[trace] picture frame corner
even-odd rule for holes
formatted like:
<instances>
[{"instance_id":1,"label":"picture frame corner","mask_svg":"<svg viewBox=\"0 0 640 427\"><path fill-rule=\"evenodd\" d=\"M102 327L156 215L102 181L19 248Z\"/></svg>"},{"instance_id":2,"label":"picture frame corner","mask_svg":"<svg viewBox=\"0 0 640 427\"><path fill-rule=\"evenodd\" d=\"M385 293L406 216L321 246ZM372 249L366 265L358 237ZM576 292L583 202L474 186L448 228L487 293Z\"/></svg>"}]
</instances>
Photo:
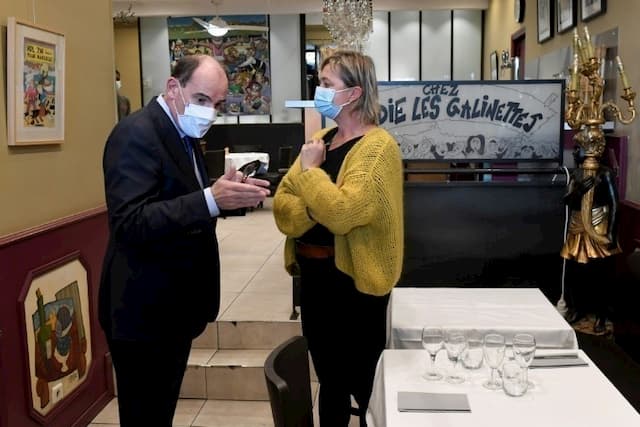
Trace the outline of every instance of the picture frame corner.
<instances>
[{"instance_id":1,"label":"picture frame corner","mask_svg":"<svg viewBox=\"0 0 640 427\"><path fill-rule=\"evenodd\" d=\"M580 0L579 20L582 22L587 22L592 20L606 13L607 7L607 0L599 0L593 4L597 4L591 12L590 10L588 15L585 15L585 10L587 7L586 0Z\"/></svg>"}]
</instances>

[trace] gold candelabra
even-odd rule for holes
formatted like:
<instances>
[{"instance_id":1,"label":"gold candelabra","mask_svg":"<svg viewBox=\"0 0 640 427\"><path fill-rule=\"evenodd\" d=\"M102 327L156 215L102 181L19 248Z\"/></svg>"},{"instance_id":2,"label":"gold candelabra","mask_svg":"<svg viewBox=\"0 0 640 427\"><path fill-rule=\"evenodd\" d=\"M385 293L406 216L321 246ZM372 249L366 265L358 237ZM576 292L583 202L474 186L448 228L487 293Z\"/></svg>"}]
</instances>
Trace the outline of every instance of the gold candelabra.
<instances>
[{"instance_id":1,"label":"gold candelabra","mask_svg":"<svg viewBox=\"0 0 640 427\"><path fill-rule=\"evenodd\" d=\"M604 79L601 75L600 58L596 56L587 27L584 27L584 37L581 37L576 28L573 35L573 62L570 72L570 82L566 92L568 104L566 112L566 121L573 130L583 130L575 140L587 151L587 157L600 157L604 151L605 144L601 126L605 123L604 115L605 111L610 110L617 121L628 125L635 119L636 113L634 101L636 94L631 88L620 57L615 57L623 88L621 98L627 102L627 111L630 115L626 117L623 112L613 101L603 102L602 98L604 83Z\"/></svg>"},{"instance_id":2,"label":"gold candelabra","mask_svg":"<svg viewBox=\"0 0 640 427\"><path fill-rule=\"evenodd\" d=\"M619 56L615 58L622 85L622 93L621 97L627 104L626 113L611 100L603 102L603 90L605 82L601 72L601 58L596 54L590 38L588 29L585 25L582 37L574 28L573 39L573 62L570 71L570 79L566 94L567 98L566 121L572 129L578 131L574 137L574 141L583 148L585 157L582 166L584 178L595 177L600 167L599 159L605 151L606 143L602 127L605 122L605 112L610 111L615 119L623 124L629 124L636 118L636 110L634 102L636 94L632 89L625 72L623 64ZM592 225L592 214L594 187L592 186L585 194L581 203L581 214L583 226L588 235L597 242L604 245L613 244L603 235L596 233Z\"/></svg>"}]
</instances>

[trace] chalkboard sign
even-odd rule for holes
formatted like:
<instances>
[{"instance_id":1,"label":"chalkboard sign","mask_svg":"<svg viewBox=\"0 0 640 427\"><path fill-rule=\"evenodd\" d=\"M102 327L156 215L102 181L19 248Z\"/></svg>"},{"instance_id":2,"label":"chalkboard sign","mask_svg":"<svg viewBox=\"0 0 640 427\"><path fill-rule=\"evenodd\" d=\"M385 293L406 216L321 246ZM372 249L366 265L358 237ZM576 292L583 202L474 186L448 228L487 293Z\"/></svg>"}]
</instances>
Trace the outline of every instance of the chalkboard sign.
<instances>
[{"instance_id":1,"label":"chalkboard sign","mask_svg":"<svg viewBox=\"0 0 640 427\"><path fill-rule=\"evenodd\" d=\"M378 87L381 106L380 124L394 135L400 145L404 159L413 159L443 161L479 161L502 162L533 161L562 161L561 136L564 106L564 80L528 80L524 81L431 81L409 82L379 82Z\"/></svg>"}]
</instances>

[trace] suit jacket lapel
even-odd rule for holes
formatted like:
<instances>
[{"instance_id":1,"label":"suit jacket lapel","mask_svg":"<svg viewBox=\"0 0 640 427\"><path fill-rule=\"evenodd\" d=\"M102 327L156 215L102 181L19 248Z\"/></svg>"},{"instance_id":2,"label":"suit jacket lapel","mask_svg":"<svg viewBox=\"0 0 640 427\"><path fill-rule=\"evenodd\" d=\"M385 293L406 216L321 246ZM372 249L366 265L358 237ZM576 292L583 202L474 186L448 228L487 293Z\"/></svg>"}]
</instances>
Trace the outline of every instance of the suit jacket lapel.
<instances>
[{"instance_id":1,"label":"suit jacket lapel","mask_svg":"<svg viewBox=\"0 0 640 427\"><path fill-rule=\"evenodd\" d=\"M147 106L149 109L159 135L163 144L169 155L183 173L185 178L194 189L200 189L200 186L195 175L192 161L184 148L184 144L180 136L178 131L171 120L163 109L154 98Z\"/></svg>"},{"instance_id":2,"label":"suit jacket lapel","mask_svg":"<svg viewBox=\"0 0 640 427\"><path fill-rule=\"evenodd\" d=\"M204 188L209 185L209 179L207 171L205 165L204 157L200 148L199 143L195 142L193 147L194 149L196 161L198 168L199 173L200 173Z\"/></svg>"}]
</instances>

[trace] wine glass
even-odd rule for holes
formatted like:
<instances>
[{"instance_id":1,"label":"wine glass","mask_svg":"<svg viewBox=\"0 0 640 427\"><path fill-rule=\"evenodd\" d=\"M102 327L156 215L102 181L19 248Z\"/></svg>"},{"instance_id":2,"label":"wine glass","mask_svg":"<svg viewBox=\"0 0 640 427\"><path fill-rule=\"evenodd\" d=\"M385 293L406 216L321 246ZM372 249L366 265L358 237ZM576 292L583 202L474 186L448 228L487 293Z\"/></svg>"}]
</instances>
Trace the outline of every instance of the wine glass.
<instances>
[{"instance_id":1,"label":"wine glass","mask_svg":"<svg viewBox=\"0 0 640 427\"><path fill-rule=\"evenodd\" d=\"M528 380L528 369L534 358L536 347L536 342L534 336L530 334L522 333L514 335L513 344L513 351L515 360L521 368L522 367L524 372L523 381L527 383L529 389L534 386L533 383Z\"/></svg>"},{"instance_id":2,"label":"wine glass","mask_svg":"<svg viewBox=\"0 0 640 427\"><path fill-rule=\"evenodd\" d=\"M466 346L466 338L461 332L455 331L448 331L445 335L444 345L448 356L453 362L453 369L445 378L447 382L456 384L459 383L464 382L465 378L461 372L458 369L462 352L463 352Z\"/></svg>"},{"instance_id":3,"label":"wine glass","mask_svg":"<svg viewBox=\"0 0 640 427\"><path fill-rule=\"evenodd\" d=\"M491 370L491 377L482 385L485 387L492 390L500 389L502 386L501 380L496 375L497 369L501 364L504 358L505 352L505 338L501 334L492 334L485 335L483 348L484 358L485 361Z\"/></svg>"},{"instance_id":4,"label":"wine glass","mask_svg":"<svg viewBox=\"0 0 640 427\"><path fill-rule=\"evenodd\" d=\"M424 375L424 378L428 380L438 380L442 378L442 375L436 371L435 366L436 355L442 347L444 342L444 335L442 329L437 327L424 327L422 331L422 344L429 354L431 362L429 368Z\"/></svg>"}]
</instances>

